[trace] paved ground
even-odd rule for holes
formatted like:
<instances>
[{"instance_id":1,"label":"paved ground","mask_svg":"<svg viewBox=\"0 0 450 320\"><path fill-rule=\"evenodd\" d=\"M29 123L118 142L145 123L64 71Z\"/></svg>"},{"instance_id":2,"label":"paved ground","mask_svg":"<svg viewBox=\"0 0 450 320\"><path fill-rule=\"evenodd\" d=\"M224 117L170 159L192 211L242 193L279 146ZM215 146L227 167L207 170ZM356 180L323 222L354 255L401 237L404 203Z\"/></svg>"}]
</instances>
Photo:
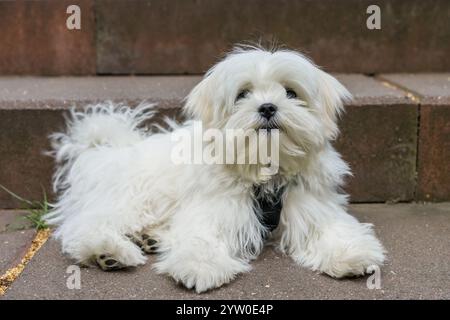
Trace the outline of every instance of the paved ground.
<instances>
[{"instance_id":1,"label":"paved ground","mask_svg":"<svg viewBox=\"0 0 450 320\"><path fill-rule=\"evenodd\" d=\"M250 273L242 275L229 285L202 295L198 295L179 286L167 277L155 274L151 267L154 257L150 258L146 266L127 271L105 273L93 268L85 268L81 270L81 289L67 289L66 284L68 275L65 270L72 262L60 254L59 244L52 240L48 241L6 293L3 299L177 299L413 299L450 299L450 202L439 204L398 204L394 205L376 204L352 205L350 210L362 221L374 223L378 234L389 253L387 265L382 268L381 281L381 289L368 289L366 285L367 278L335 280L297 266L290 259L268 248L253 264L254 268Z\"/></svg>"},{"instance_id":2,"label":"paved ground","mask_svg":"<svg viewBox=\"0 0 450 320\"><path fill-rule=\"evenodd\" d=\"M35 234L34 230L30 229L31 225L29 221L24 218L26 212L19 210L2 210L0 213L0 276L8 269L19 263L29 246Z\"/></svg>"}]
</instances>

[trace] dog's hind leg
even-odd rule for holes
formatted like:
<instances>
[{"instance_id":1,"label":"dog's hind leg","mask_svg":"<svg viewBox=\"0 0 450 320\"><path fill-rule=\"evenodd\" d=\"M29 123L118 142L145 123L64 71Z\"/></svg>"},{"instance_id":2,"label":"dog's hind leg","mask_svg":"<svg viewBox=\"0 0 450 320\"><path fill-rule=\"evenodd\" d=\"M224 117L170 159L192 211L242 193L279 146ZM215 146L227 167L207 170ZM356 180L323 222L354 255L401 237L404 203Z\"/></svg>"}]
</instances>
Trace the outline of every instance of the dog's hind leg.
<instances>
[{"instance_id":1,"label":"dog's hind leg","mask_svg":"<svg viewBox=\"0 0 450 320\"><path fill-rule=\"evenodd\" d=\"M127 235L133 243L140 247L143 252L147 254L153 254L157 252L158 246L158 242L157 237L153 236L151 232L142 231L141 233L131 235Z\"/></svg>"},{"instance_id":2,"label":"dog's hind leg","mask_svg":"<svg viewBox=\"0 0 450 320\"><path fill-rule=\"evenodd\" d=\"M97 255L94 257L95 261L100 268L104 271L113 271L125 268L126 266L115 258L115 257L109 254L99 254L101 255Z\"/></svg>"},{"instance_id":3,"label":"dog's hind leg","mask_svg":"<svg viewBox=\"0 0 450 320\"><path fill-rule=\"evenodd\" d=\"M71 220L69 225L65 225L56 232L56 236L61 239L64 252L77 262L87 265L97 264L102 270L109 271L121 269L127 267L142 265L146 262L146 258L139 247L126 236L119 231L110 227L106 224L82 223L79 221Z\"/></svg>"}]
</instances>

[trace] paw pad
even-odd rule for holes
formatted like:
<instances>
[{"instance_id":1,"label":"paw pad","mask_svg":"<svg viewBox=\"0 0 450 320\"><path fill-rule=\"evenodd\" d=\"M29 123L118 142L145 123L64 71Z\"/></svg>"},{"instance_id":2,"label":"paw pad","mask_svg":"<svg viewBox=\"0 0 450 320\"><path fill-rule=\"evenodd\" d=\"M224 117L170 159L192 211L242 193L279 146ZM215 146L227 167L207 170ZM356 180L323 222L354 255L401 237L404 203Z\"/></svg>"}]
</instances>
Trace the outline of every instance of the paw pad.
<instances>
[{"instance_id":1,"label":"paw pad","mask_svg":"<svg viewBox=\"0 0 450 320\"><path fill-rule=\"evenodd\" d=\"M105 254L100 254L102 255L96 256L96 262L101 269L105 271L112 271L121 269L125 267L122 263L115 259L113 256Z\"/></svg>"},{"instance_id":2,"label":"paw pad","mask_svg":"<svg viewBox=\"0 0 450 320\"><path fill-rule=\"evenodd\" d=\"M142 251L143 251L146 253L153 254L151 253L156 253L157 249L158 249L157 244L158 243L155 239L149 238L149 237L147 234L145 240L143 235L144 242L143 240L143 244L141 247Z\"/></svg>"},{"instance_id":3,"label":"paw pad","mask_svg":"<svg viewBox=\"0 0 450 320\"><path fill-rule=\"evenodd\" d=\"M151 254L156 253L157 249L158 249L157 245L158 241L150 237L150 235L143 233L144 234L136 235L127 235L128 238L141 249L144 253Z\"/></svg>"}]
</instances>

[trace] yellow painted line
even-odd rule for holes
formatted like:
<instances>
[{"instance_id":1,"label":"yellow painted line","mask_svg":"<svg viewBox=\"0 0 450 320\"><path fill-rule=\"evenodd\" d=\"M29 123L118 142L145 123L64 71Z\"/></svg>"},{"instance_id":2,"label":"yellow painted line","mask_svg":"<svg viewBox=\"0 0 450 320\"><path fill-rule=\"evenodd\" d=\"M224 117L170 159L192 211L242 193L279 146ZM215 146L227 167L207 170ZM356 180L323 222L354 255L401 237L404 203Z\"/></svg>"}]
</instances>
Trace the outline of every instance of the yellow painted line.
<instances>
[{"instance_id":1,"label":"yellow painted line","mask_svg":"<svg viewBox=\"0 0 450 320\"><path fill-rule=\"evenodd\" d=\"M28 263L47 240L51 233L50 229L44 229L38 231L35 237L32 242L30 247L18 265L8 270L2 275L0 277L0 296L4 295L6 291L9 287L22 272L25 268Z\"/></svg>"},{"instance_id":2,"label":"yellow painted line","mask_svg":"<svg viewBox=\"0 0 450 320\"><path fill-rule=\"evenodd\" d=\"M393 89L399 90L405 93L406 97L412 101L416 103L421 103L420 96L408 90L408 89L398 85L392 83L382 78L376 78L380 83L386 87Z\"/></svg>"}]
</instances>

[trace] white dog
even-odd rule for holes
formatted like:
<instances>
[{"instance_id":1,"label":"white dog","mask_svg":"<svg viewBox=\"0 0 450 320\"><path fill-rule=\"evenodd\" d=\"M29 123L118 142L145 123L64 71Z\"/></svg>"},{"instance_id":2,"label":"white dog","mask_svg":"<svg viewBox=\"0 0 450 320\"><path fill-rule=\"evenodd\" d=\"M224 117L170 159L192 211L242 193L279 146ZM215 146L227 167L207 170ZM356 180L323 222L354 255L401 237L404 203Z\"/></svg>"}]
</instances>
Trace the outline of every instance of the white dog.
<instances>
[{"instance_id":1,"label":"white dog","mask_svg":"<svg viewBox=\"0 0 450 320\"><path fill-rule=\"evenodd\" d=\"M83 112L72 111L66 133L53 134L52 140L58 168L54 178L54 186L60 197L46 220L58 226L55 234L62 242L63 251L80 263L96 262L104 271L144 264L146 260L144 253L158 252L155 270L169 275L186 286L200 292L228 283L240 273L251 270L249 262L259 254L268 238L299 264L335 277L364 274L369 266L383 264L385 250L375 236L371 225L360 223L346 212L347 196L339 192L344 176L350 173L348 167L330 143L338 134L336 120L350 94L336 79L322 71L301 54L285 50L271 52L260 48L239 47L210 70L188 96L183 111L192 119L202 121L203 128L234 129L279 130L279 170L275 176L262 175L261 164L232 164L220 165L176 164L172 161L173 133L192 128L192 121L180 126L172 125L172 132L146 133L140 125L154 114L152 106L141 106L135 109L107 104L92 106Z\"/></svg>"}]
</instances>

